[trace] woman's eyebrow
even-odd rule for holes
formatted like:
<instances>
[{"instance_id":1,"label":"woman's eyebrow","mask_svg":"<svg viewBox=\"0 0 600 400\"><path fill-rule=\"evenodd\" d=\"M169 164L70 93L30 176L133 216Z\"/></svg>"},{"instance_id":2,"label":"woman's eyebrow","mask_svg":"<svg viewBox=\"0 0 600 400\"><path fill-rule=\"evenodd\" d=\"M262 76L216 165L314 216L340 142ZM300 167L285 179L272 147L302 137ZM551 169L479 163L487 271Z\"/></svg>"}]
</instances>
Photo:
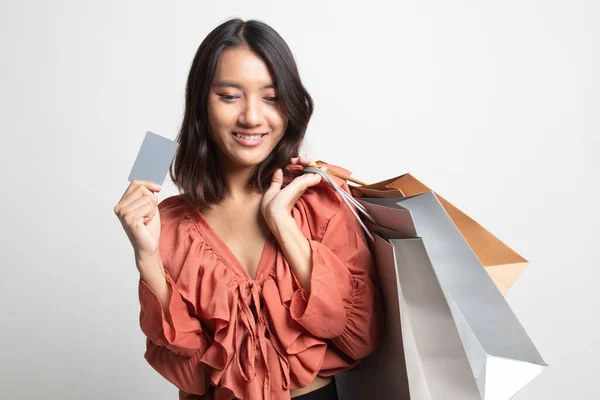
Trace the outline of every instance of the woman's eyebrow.
<instances>
[{"instance_id":1,"label":"woman's eyebrow","mask_svg":"<svg viewBox=\"0 0 600 400\"><path fill-rule=\"evenodd\" d=\"M243 89L243 86L237 83L230 81L218 81L212 84L213 87L233 87L239 89ZM275 88L275 84L274 86L273 82L262 87L261 89L264 89Z\"/></svg>"}]
</instances>

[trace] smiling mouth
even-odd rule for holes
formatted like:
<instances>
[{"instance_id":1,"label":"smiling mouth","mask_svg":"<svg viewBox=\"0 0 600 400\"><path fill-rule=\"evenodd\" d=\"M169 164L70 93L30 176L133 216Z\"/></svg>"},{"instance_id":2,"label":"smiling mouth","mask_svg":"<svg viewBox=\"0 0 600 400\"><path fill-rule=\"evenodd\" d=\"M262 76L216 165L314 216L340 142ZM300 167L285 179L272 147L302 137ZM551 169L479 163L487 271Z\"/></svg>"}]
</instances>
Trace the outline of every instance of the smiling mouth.
<instances>
[{"instance_id":1,"label":"smiling mouth","mask_svg":"<svg viewBox=\"0 0 600 400\"><path fill-rule=\"evenodd\" d=\"M243 146L250 147L255 147L260 146L264 141L264 137L268 134L244 134L235 132L231 132L237 142Z\"/></svg>"},{"instance_id":2,"label":"smiling mouth","mask_svg":"<svg viewBox=\"0 0 600 400\"><path fill-rule=\"evenodd\" d=\"M253 141L258 140L267 134L245 134L241 133L233 132L233 135L240 139L248 140Z\"/></svg>"}]
</instances>

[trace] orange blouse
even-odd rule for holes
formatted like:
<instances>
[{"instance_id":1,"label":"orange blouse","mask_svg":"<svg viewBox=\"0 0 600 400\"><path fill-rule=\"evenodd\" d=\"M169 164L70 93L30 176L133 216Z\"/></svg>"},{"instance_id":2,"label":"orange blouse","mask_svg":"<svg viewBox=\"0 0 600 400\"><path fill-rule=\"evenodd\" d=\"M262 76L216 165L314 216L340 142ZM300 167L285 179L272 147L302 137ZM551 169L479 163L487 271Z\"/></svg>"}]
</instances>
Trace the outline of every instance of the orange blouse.
<instances>
[{"instance_id":1,"label":"orange blouse","mask_svg":"<svg viewBox=\"0 0 600 400\"><path fill-rule=\"evenodd\" d=\"M266 241L254 280L197 209L190 207L180 194L160 201L161 226L160 253L172 293L169 308L171 321L167 320L157 297L141 278L139 283L140 323L143 333L147 336L145 358L156 371L179 388L179 399L289 399L291 389L304 387L313 381L317 375L328 376L355 366L359 360L374 351L381 331L382 313L373 259L364 232L347 206L330 186L323 180L319 184L308 189L296 203L292 215L309 242L312 254L311 292L309 297L297 280L275 239ZM333 178L345 190L350 192L345 180Z\"/></svg>"}]
</instances>

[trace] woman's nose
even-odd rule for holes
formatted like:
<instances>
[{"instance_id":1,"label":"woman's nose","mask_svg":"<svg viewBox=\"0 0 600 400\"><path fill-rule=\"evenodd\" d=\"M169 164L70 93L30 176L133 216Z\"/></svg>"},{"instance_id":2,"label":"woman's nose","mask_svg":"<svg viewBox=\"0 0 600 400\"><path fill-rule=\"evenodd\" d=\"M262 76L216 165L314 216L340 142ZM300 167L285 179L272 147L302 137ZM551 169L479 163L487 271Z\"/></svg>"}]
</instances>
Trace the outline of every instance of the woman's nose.
<instances>
[{"instance_id":1,"label":"woman's nose","mask_svg":"<svg viewBox=\"0 0 600 400\"><path fill-rule=\"evenodd\" d=\"M245 125L253 126L257 126L262 125L263 121L262 106L259 99L253 98L248 98L245 103L245 107L243 111L240 116L241 122Z\"/></svg>"}]
</instances>

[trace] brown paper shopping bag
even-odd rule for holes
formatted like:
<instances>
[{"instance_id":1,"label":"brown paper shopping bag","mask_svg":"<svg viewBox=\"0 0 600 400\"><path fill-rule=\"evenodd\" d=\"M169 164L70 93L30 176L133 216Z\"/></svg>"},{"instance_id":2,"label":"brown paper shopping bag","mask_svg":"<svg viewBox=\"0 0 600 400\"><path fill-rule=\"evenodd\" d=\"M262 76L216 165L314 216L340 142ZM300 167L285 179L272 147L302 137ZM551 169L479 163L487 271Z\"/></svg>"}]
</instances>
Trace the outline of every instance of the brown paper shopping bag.
<instances>
[{"instance_id":1,"label":"brown paper shopping bag","mask_svg":"<svg viewBox=\"0 0 600 400\"><path fill-rule=\"evenodd\" d=\"M366 184L343 173L350 171L339 169L336 173L336 166L329 169L330 174L339 176L352 182L359 183L360 186L350 186L352 195L356 197L383 198L412 196L429 192L434 192L448 214L484 267L501 293L505 295L529 262L470 217L409 173L379 182L371 184ZM316 161L317 164L332 166L322 161Z\"/></svg>"}]
</instances>

